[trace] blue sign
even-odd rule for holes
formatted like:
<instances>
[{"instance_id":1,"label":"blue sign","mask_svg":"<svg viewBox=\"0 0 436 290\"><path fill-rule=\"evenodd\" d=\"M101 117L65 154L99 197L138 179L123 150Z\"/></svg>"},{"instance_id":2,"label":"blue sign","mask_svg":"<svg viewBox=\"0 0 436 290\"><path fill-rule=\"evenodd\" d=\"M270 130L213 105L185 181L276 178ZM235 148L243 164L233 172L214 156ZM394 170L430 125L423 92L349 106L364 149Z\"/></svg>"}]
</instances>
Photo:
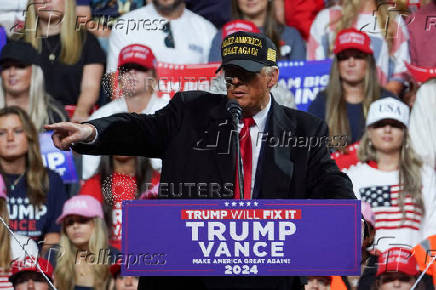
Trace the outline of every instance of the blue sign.
<instances>
[{"instance_id":1,"label":"blue sign","mask_svg":"<svg viewBox=\"0 0 436 290\"><path fill-rule=\"evenodd\" d=\"M316 97L318 93L326 87L329 81L330 69L332 60L313 61L280 61L278 64L280 72L279 75L279 82L290 90L295 95L295 102L298 110L307 111L310 104Z\"/></svg>"},{"instance_id":2,"label":"blue sign","mask_svg":"<svg viewBox=\"0 0 436 290\"><path fill-rule=\"evenodd\" d=\"M44 167L49 168L58 173L61 177L64 183L77 183L78 181L77 175L71 151L61 151L55 147L51 138L52 132L48 132L39 134L39 138L41 151Z\"/></svg>"},{"instance_id":3,"label":"blue sign","mask_svg":"<svg viewBox=\"0 0 436 290\"><path fill-rule=\"evenodd\" d=\"M337 276L360 275L361 227L360 200L141 200L123 201L122 242L122 253L120 257L123 275L142 276L324 276L339 275Z\"/></svg>"}]
</instances>

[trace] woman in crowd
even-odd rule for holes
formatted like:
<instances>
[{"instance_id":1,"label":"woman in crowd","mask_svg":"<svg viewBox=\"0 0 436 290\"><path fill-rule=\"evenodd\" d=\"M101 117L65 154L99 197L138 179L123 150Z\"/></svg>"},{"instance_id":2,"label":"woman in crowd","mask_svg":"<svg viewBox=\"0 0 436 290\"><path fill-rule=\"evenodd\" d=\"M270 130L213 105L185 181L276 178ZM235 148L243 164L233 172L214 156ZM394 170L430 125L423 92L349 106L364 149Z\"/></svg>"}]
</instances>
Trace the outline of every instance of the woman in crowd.
<instances>
[{"instance_id":1,"label":"woman in crowd","mask_svg":"<svg viewBox=\"0 0 436 290\"><path fill-rule=\"evenodd\" d=\"M39 132L43 132L43 125L64 121L68 120L63 107L58 103L52 99L52 97L45 92L43 72L40 66L39 56L34 48L29 43L11 41L2 49L0 57L0 65L2 66L0 82L0 107L15 105L26 111Z\"/></svg>"},{"instance_id":2,"label":"woman in crowd","mask_svg":"<svg viewBox=\"0 0 436 290\"><path fill-rule=\"evenodd\" d=\"M149 160L144 157L118 156L103 156L100 160L100 165L97 173L91 178L86 181L80 190L80 194L90 195L94 197L103 204L104 214L105 220L110 230L109 237L110 245L120 250L121 248L121 216L122 218L121 204L123 200L129 200L138 199L140 194L151 188L152 169Z\"/></svg>"},{"instance_id":3,"label":"woman in crowd","mask_svg":"<svg viewBox=\"0 0 436 290\"><path fill-rule=\"evenodd\" d=\"M64 105L76 105L72 120L78 122L87 120L91 109L98 99L105 60L105 55L96 38L91 33L76 27L75 1L55 0L48 2L29 0L24 29L24 40L34 46L41 54L41 62L44 73L47 92Z\"/></svg>"},{"instance_id":4,"label":"woman in crowd","mask_svg":"<svg viewBox=\"0 0 436 290\"><path fill-rule=\"evenodd\" d=\"M376 231L375 242L375 249L382 252L395 245L401 245L409 247L413 247L426 237L436 233L436 182L435 171L431 168L423 166L412 147L409 135L409 107L399 100L394 98L384 98L371 104L366 123L367 127L360 143L358 155L361 162L350 168L347 173L353 183L355 195L362 200L369 203L376 217L375 226Z\"/></svg>"},{"instance_id":5,"label":"woman in crowd","mask_svg":"<svg viewBox=\"0 0 436 290\"><path fill-rule=\"evenodd\" d=\"M45 247L59 242L59 228L54 221L60 215L63 204L67 198L64 185L59 175L48 169L44 168L40 151L37 130L24 110L16 106L11 106L0 109L0 172L3 176L7 189L10 219L9 223L12 230L16 233L30 237L37 241L43 241Z\"/></svg>"},{"instance_id":6,"label":"woman in crowd","mask_svg":"<svg viewBox=\"0 0 436 290\"><path fill-rule=\"evenodd\" d=\"M363 135L365 124L365 119L367 115L370 104L376 99L394 95L389 92L381 88L376 76L376 67L373 52L370 46L370 38L364 33L352 28L344 30L339 33L335 43L334 56L331 68L329 84L326 89L318 94L316 98L309 107L308 111L313 114L326 121L329 127L330 136L347 136L348 143L353 143L359 140Z\"/></svg>"},{"instance_id":7,"label":"woman in crowd","mask_svg":"<svg viewBox=\"0 0 436 290\"><path fill-rule=\"evenodd\" d=\"M3 289L9 290L13 289L12 284L8 281L8 277L11 275L10 266L12 261L17 260L22 260L28 255L35 257L38 255L38 251L36 243L30 238L15 234L15 239L10 233L5 225L8 225L9 217L6 198L6 188L2 177L0 174L0 218L1 216L0 225L0 288ZM24 250L20 247L24 245Z\"/></svg>"},{"instance_id":8,"label":"woman in crowd","mask_svg":"<svg viewBox=\"0 0 436 290\"><path fill-rule=\"evenodd\" d=\"M335 40L336 36L341 30L353 27L367 33L371 39L371 47L374 52L374 57L376 61L377 73L381 85L396 94L399 95L403 88L403 83L407 78L407 71L404 62L409 62L410 57L408 43L409 35L405 24L401 17L395 11L387 1L379 0L342 0L340 5L336 5L328 9L321 10L313 22L308 43L308 59L311 60L329 58L333 51L332 46Z\"/></svg>"},{"instance_id":9,"label":"woman in crowd","mask_svg":"<svg viewBox=\"0 0 436 290\"><path fill-rule=\"evenodd\" d=\"M55 222L62 225L60 244L60 250L56 262L55 270L54 274L55 278L55 286L59 289L72 289L76 290L97 289L106 289L107 283L109 279L109 265L102 263L96 262L99 255L106 252L108 246L106 225L103 219L103 213L101 205L96 199L90 196L74 196L65 203L63 209L61 216ZM96 260L93 262L85 257L90 253L95 254Z\"/></svg>"},{"instance_id":10,"label":"woman in crowd","mask_svg":"<svg viewBox=\"0 0 436 290\"><path fill-rule=\"evenodd\" d=\"M300 34L295 28L283 25L277 20L274 8L274 1L266 0L232 0L232 20L243 20L249 21L255 25L262 32L274 42L279 51L278 59L293 60L302 60L306 59L306 50L305 43ZM211 49L209 55L209 62L217 62L221 61L221 56L220 51L222 39L227 35L223 35L229 27L235 25L233 21L227 24L219 31L217 33L212 41Z\"/></svg>"}]
</instances>

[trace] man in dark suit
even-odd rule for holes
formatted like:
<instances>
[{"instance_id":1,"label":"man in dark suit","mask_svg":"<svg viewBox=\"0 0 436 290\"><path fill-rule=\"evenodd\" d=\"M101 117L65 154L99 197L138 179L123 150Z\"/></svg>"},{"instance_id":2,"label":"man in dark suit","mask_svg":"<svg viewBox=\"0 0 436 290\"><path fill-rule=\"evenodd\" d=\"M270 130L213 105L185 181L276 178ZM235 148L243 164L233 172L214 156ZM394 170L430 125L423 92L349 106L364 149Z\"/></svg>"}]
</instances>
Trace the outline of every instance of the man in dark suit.
<instances>
[{"instance_id":1,"label":"man in dark suit","mask_svg":"<svg viewBox=\"0 0 436 290\"><path fill-rule=\"evenodd\" d=\"M79 153L107 155L141 155L149 157L162 158L163 162L159 198L202 198L331 199L335 198L354 199L352 184L346 175L340 172L330 157L326 144L328 139L328 129L323 121L309 114L278 105L270 93L270 89L278 83L277 49L270 39L260 34L245 32L236 32L224 38L222 48L223 68L227 85L227 96L210 94L202 91L177 93L166 107L152 115L120 114L83 124L61 123L45 126L54 131L53 139L57 148L68 149L74 143L72 148ZM172 285L187 283L191 289L213 288L230 289L290 289L299 283L299 279L262 277L222 279L218 277L199 280L190 278L168 279L141 279L140 287L167 289ZM241 107L243 119L236 130L226 106L229 100L236 100ZM243 194L239 189L237 182L235 150L238 130L243 172Z\"/></svg>"}]
</instances>

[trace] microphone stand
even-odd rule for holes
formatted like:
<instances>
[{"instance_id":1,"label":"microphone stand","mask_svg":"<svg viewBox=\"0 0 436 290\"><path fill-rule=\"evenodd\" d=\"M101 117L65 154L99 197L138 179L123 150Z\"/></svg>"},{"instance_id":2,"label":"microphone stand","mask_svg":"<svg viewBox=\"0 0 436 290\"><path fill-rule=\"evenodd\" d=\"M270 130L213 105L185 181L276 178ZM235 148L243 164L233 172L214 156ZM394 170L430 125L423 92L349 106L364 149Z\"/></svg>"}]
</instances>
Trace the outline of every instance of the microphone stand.
<instances>
[{"instance_id":1,"label":"microphone stand","mask_svg":"<svg viewBox=\"0 0 436 290\"><path fill-rule=\"evenodd\" d=\"M243 170L242 157L240 153L240 147L239 136L238 127L239 119L237 114L232 114L233 126L236 133L237 138L236 139L236 157L238 169L238 182L240 195L241 199L244 199L244 181Z\"/></svg>"}]
</instances>

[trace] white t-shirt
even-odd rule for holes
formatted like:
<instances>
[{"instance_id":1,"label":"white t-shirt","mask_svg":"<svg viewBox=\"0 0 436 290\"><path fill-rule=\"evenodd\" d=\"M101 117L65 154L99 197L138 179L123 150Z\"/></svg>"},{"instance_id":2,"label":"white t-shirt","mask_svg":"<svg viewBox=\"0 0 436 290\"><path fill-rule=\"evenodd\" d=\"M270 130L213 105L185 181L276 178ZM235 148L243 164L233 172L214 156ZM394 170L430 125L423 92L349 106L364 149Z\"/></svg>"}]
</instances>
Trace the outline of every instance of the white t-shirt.
<instances>
[{"instance_id":1,"label":"white t-shirt","mask_svg":"<svg viewBox=\"0 0 436 290\"><path fill-rule=\"evenodd\" d=\"M128 107L125 98L119 98L103 106L96 111L90 116L89 120L93 120L99 118L106 117L110 116L114 114L128 112ZM100 156L83 155L82 164L83 168L82 179L87 180L95 174L100 162ZM159 97L153 93L147 106L142 112L144 114L152 114L166 106L169 100ZM150 159L153 169L160 171L162 166L162 159L152 158Z\"/></svg>"},{"instance_id":2,"label":"white t-shirt","mask_svg":"<svg viewBox=\"0 0 436 290\"><path fill-rule=\"evenodd\" d=\"M120 50L128 45L136 43L145 45L151 48L158 61L175 64L197 64L208 63L209 53L212 40L217 30L212 23L187 9L185 9L182 15L178 19L170 20L170 27L173 38L174 38L175 48L168 48L165 44L165 38L170 34L162 30L163 25L168 21L156 11L153 4L149 4L144 7L127 13L120 17L112 28L111 35L109 39L109 46L107 58L107 72L113 72L117 69L118 57Z\"/></svg>"},{"instance_id":3,"label":"white t-shirt","mask_svg":"<svg viewBox=\"0 0 436 290\"><path fill-rule=\"evenodd\" d=\"M378 250L382 252L392 247L398 246L407 247L413 247L427 237L436 233L436 179L434 170L428 167L423 167L422 171L422 198L426 214L422 215L422 210L418 208L409 195L406 195L404 199L405 221L398 205L399 179L399 171L386 172L370 166L366 163L359 163L345 171L353 183L353 189L357 198L370 204L376 218L376 233L374 247Z\"/></svg>"},{"instance_id":4,"label":"white t-shirt","mask_svg":"<svg viewBox=\"0 0 436 290\"><path fill-rule=\"evenodd\" d=\"M27 255L22 249L20 245L23 245L28 254L33 257L38 257L38 248L35 241L34 242L31 238L15 234L16 239L17 238L18 242L10 235L11 251L11 260L23 260ZM3 272L0 268L0 289L5 290L12 290L14 289L12 285L9 281L9 276L13 273L9 272Z\"/></svg>"}]
</instances>

